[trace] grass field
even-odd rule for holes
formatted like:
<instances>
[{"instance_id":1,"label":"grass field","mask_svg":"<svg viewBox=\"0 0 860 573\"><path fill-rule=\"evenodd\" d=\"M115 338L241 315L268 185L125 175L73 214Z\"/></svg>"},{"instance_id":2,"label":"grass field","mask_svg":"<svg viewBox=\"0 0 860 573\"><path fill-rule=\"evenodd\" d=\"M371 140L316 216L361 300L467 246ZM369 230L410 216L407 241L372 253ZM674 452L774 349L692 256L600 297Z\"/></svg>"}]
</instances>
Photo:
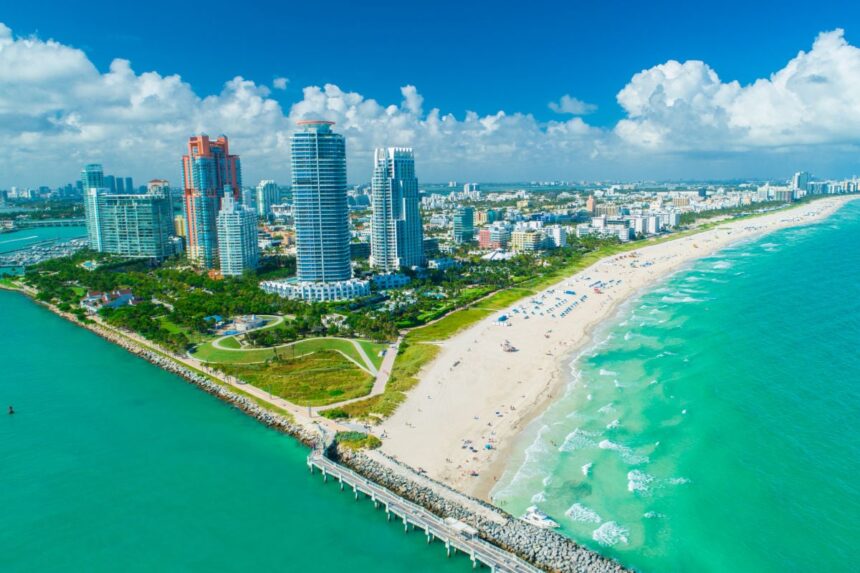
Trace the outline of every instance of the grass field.
<instances>
[{"instance_id":1,"label":"grass field","mask_svg":"<svg viewBox=\"0 0 860 573\"><path fill-rule=\"evenodd\" d=\"M156 319L159 321L160 326L169 332L174 333L183 333L192 343L197 344L203 343L211 339L211 337L176 324L171 321L165 316L161 316Z\"/></svg>"},{"instance_id":2,"label":"grass field","mask_svg":"<svg viewBox=\"0 0 860 573\"><path fill-rule=\"evenodd\" d=\"M221 347L232 349L241 349L241 345L237 339L233 336L232 336L221 339L219 343Z\"/></svg>"},{"instance_id":3,"label":"grass field","mask_svg":"<svg viewBox=\"0 0 860 573\"><path fill-rule=\"evenodd\" d=\"M232 364L219 366L225 373L239 378L258 388L283 398L298 405L321 406L363 396L369 393L373 385L373 377L357 367L342 355L334 350L322 350L295 360L283 360L273 361L267 364Z\"/></svg>"},{"instance_id":4,"label":"grass field","mask_svg":"<svg viewBox=\"0 0 860 573\"><path fill-rule=\"evenodd\" d=\"M348 418L361 418L386 417L392 414L396 409L406 398L406 392L413 388L418 382L418 373L423 366L433 360L441 349L436 344L418 343L411 344L404 341L401 346L390 377L383 394L336 408L338 414L345 413ZM327 416L326 411L322 411L322 415ZM336 412L330 411L329 415Z\"/></svg>"},{"instance_id":5,"label":"grass field","mask_svg":"<svg viewBox=\"0 0 860 573\"><path fill-rule=\"evenodd\" d=\"M192 353L193 357L203 361L224 364L244 364L261 363L276 357L290 359L320 351L329 350L340 352L359 364L366 366L366 362L350 340L334 338L314 338L301 340L294 343L272 348L250 349L241 349L238 342L232 337L222 339L221 344L229 349L216 348L211 341L198 346ZM375 354L385 346L367 341L359 341L376 367Z\"/></svg>"},{"instance_id":6,"label":"grass field","mask_svg":"<svg viewBox=\"0 0 860 573\"><path fill-rule=\"evenodd\" d=\"M388 348L387 344L373 342L366 340L358 340L357 342L361 345L375 367L375 368L379 369L385 356L381 356L380 353Z\"/></svg>"}]
</instances>

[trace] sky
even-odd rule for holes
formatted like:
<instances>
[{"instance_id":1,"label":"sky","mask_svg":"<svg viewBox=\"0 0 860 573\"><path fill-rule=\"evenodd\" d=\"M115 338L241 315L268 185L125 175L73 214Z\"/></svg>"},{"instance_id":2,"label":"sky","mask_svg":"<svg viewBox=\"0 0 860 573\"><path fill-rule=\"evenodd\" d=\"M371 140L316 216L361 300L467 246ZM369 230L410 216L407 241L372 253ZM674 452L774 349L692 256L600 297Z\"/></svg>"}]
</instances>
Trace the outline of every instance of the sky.
<instances>
[{"instance_id":1,"label":"sky","mask_svg":"<svg viewBox=\"0 0 860 573\"><path fill-rule=\"evenodd\" d=\"M860 4L846 1L686 1L448 2L244 1L113 3L89 0L84 8L69 2L9 3L0 14L0 186L55 185L75 180L83 163L101 162L108 173L133 176L139 183L156 177L180 182L180 158L190 134L228 135L232 152L241 155L246 186L264 177L289 182L289 136L300 118L326 118L347 137L349 181L369 181L374 146L414 147L418 178L426 182L459 181L601 180L786 178L800 168L824 177L846 177L860 172Z\"/></svg>"}]
</instances>

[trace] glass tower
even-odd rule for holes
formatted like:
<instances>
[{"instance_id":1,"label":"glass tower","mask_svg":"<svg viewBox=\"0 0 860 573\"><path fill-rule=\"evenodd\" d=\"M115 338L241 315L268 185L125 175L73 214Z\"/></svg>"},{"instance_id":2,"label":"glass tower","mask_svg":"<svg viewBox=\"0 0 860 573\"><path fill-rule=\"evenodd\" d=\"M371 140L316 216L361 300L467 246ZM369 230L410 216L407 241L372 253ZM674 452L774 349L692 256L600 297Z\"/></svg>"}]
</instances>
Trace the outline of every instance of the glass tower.
<instances>
[{"instance_id":1,"label":"glass tower","mask_svg":"<svg viewBox=\"0 0 860 573\"><path fill-rule=\"evenodd\" d=\"M227 136L221 136L212 142L207 135L191 136L188 145L188 153L183 156L183 165L187 250L189 259L196 265L209 269L217 267L219 261L217 239L216 220L223 192L229 190L235 201L240 200L241 190L241 167L238 155L230 155Z\"/></svg>"},{"instance_id":2,"label":"glass tower","mask_svg":"<svg viewBox=\"0 0 860 573\"><path fill-rule=\"evenodd\" d=\"M279 199L279 189L274 180L261 180L256 189L256 206L258 215L264 218L269 216L272 212L272 206L278 203Z\"/></svg>"},{"instance_id":3,"label":"glass tower","mask_svg":"<svg viewBox=\"0 0 860 573\"><path fill-rule=\"evenodd\" d=\"M173 219L169 196L159 188L146 193L102 193L98 195L97 202L99 217L101 244L100 251L126 257L162 260L174 254L174 248L171 238L173 234Z\"/></svg>"},{"instance_id":4,"label":"glass tower","mask_svg":"<svg viewBox=\"0 0 860 573\"><path fill-rule=\"evenodd\" d=\"M291 162L293 197L293 209L296 233L297 255L297 277L299 281L318 282L343 281L351 278L350 252L349 245L350 241L347 202L345 141L344 137L331 131L332 122L322 121L299 121L300 130L291 135Z\"/></svg>"},{"instance_id":5,"label":"glass tower","mask_svg":"<svg viewBox=\"0 0 860 573\"><path fill-rule=\"evenodd\" d=\"M423 228L419 210L418 183L415 174L413 149L405 148L380 148L375 150L375 165L372 180L371 204L372 208L371 231L371 265L382 271L394 272L403 267L420 266L424 264L423 240Z\"/></svg>"},{"instance_id":6,"label":"glass tower","mask_svg":"<svg viewBox=\"0 0 860 573\"><path fill-rule=\"evenodd\" d=\"M468 243L473 240L474 232L474 208L461 206L456 209L453 219L453 237L454 243L459 244Z\"/></svg>"},{"instance_id":7,"label":"glass tower","mask_svg":"<svg viewBox=\"0 0 860 573\"><path fill-rule=\"evenodd\" d=\"M88 242L90 248L97 251L101 251L102 247L101 228L99 219L98 198L100 194L106 193L105 186L104 172L101 164L86 164L82 170L81 175L81 180L83 192Z\"/></svg>"}]
</instances>

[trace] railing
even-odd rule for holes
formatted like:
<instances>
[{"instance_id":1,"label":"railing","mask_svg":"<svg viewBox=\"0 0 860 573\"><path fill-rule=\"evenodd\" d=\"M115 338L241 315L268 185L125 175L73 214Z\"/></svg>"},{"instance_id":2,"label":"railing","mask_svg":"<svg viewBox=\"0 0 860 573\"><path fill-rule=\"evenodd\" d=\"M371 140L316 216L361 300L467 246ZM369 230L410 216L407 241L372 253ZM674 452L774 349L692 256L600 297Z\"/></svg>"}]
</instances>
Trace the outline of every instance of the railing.
<instances>
[{"instance_id":1,"label":"railing","mask_svg":"<svg viewBox=\"0 0 860 573\"><path fill-rule=\"evenodd\" d=\"M424 508L401 497L380 485L327 458L318 450L314 450L306 460L311 473L318 468L322 473L325 482L329 476L339 481L341 490L346 486L352 487L356 501L360 493L370 497L376 508L381 504L385 507L386 517L390 520L392 515L402 520L405 532L409 531L410 526L424 531L428 544L437 539L443 541L448 555L458 550L468 555L474 568L481 564L488 566L493 572L506 573L538 573L540 570L511 553L473 535L465 534Z\"/></svg>"}]
</instances>

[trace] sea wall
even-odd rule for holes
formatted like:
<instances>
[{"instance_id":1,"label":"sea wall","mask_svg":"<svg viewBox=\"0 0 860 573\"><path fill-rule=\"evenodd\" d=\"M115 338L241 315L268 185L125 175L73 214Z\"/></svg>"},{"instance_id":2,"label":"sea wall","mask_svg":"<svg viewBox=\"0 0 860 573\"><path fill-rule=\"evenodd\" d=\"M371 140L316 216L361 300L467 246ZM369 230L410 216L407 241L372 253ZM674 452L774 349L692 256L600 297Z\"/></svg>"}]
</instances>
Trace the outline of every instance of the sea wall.
<instances>
[{"instance_id":1,"label":"sea wall","mask_svg":"<svg viewBox=\"0 0 860 573\"><path fill-rule=\"evenodd\" d=\"M425 476L420 476L412 468L377 451L370 454L341 447L331 447L329 451L329 456L367 478L383 486L404 498L429 510L440 517L454 517L476 528L481 538L514 554L544 571L563 573L619 573L629 571L616 562L579 545L567 537L548 529L542 529L518 519L498 508L476 498L469 497ZM380 457L385 463L379 461L373 457Z\"/></svg>"}]
</instances>

